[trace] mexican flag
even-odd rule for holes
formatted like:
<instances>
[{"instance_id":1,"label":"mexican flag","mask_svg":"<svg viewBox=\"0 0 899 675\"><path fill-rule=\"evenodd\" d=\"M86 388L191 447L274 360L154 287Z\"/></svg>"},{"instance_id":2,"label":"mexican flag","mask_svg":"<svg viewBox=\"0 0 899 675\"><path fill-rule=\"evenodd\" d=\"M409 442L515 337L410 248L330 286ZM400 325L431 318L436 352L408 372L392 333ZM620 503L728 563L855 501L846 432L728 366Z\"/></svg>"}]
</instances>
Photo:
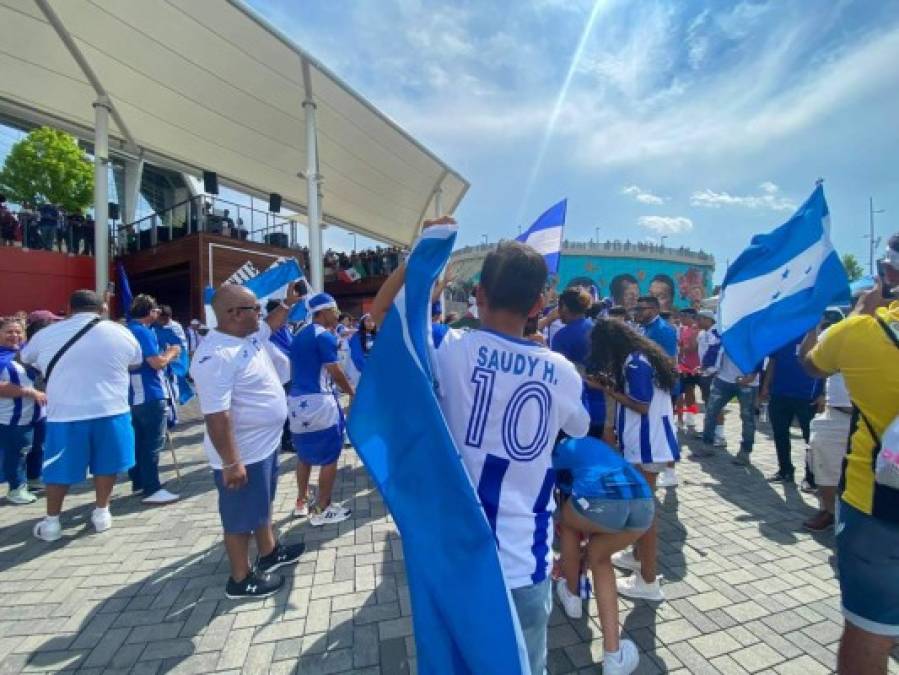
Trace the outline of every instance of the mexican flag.
<instances>
[{"instance_id":1,"label":"mexican flag","mask_svg":"<svg viewBox=\"0 0 899 675\"><path fill-rule=\"evenodd\" d=\"M351 267L347 269L340 269L338 272L338 276L339 280L348 283L352 283L361 279L361 276L355 268Z\"/></svg>"}]
</instances>

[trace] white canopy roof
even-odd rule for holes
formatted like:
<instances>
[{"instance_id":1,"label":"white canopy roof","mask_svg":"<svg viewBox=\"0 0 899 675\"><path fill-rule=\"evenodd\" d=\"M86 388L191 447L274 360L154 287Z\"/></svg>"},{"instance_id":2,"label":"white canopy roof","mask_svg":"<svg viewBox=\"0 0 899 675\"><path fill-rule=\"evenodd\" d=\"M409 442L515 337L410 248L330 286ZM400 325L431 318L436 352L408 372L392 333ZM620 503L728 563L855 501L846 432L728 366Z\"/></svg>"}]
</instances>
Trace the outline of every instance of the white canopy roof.
<instances>
[{"instance_id":1,"label":"white canopy roof","mask_svg":"<svg viewBox=\"0 0 899 675\"><path fill-rule=\"evenodd\" d=\"M142 152L147 161L197 174L202 170L217 171L221 182L261 198L272 192L282 194L286 207L305 212L307 183L297 174L307 166L303 103L309 91L317 107L319 172L323 179L322 220L383 240L406 244L413 240L421 218L434 212L438 190L444 211L454 211L469 184L402 129L239 0L0 0L0 115L33 123L47 123L92 140L96 89L39 6L46 2L112 102L114 109L110 124L110 151Z\"/></svg>"}]
</instances>

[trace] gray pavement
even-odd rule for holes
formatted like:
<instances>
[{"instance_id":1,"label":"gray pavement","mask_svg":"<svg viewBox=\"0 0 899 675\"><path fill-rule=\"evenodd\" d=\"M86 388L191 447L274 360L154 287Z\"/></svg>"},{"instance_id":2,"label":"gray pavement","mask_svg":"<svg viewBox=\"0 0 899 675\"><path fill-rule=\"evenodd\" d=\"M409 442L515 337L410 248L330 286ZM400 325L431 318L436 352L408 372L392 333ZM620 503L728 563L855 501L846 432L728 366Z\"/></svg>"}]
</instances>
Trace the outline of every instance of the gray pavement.
<instances>
[{"instance_id":1,"label":"gray pavement","mask_svg":"<svg viewBox=\"0 0 899 675\"><path fill-rule=\"evenodd\" d=\"M119 673L414 673L415 651L401 544L394 525L354 451L347 451L341 460L336 497L352 508L355 517L339 525L316 529L289 517L296 491L292 470L296 459L283 453L275 519L283 540L307 543L300 565L288 571L287 588L265 601L237 602L224 598L227 563L221 541L215 490L201 450L202 424L195 416L178 430L176 444L182 477L176 482L170 454L163 456L164 475L184 498L174 506L143 508L125 480L117 486L113 501L114 529L97 536L90 527L91 491L86 484L68 498L63 516L64 538L50 545L33 539L31 529L44 510L43 500L26 507L0 502L0 592L5 603L0 618L0 673L37 672ZM773 443L765 427L758 435L753 468L734 467L727 453L699 461L684 460L679 467L680 487L661 491L660 567L668 601L660 605L620 600L623 629L642 649L640 673L772 673L809 675L832 672L841 625L838 587L834 578L833 534L806 534L799 524L814 511L814 499L792 487L768 484L763 477L775 468ZM589 603L589 617L571 622L555 606L549 627L550 673L599 673L603 647L594 602ZM728 414L729 452L735 452L739 435L738 414ZM794 439L794 462L802 466L802 442ZM899 673L899 662L893 659L890 672Z\"/></svg>"}]
</instances>

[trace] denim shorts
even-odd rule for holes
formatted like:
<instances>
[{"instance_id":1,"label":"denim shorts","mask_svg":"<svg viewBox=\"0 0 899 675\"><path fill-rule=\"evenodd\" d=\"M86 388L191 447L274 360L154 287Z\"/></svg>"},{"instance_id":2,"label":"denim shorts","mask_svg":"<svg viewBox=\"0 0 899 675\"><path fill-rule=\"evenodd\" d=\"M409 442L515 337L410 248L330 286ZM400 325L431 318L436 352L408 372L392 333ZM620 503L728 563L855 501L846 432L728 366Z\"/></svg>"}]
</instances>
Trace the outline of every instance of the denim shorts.
<instances>
[{"instance_id":1,"label":"denim shorts","mask_svg":"<svg viewBox=\"0 0 899 675\"><path fill-rule=\"evenodd\" d=\"M576 513L602 529L611 533L626 531L635 532L644 531L649 528L652 523L654 515L654 500L650 498L628 500L628 499L619 500L598 498L572 498L572 506Z\"/></svg>"},{"instance_id":2,"label":"denim shorts","mask_svg":"<svg viewBox=\"0 0 899 675\"><path fill-rule=\"evenodd\" d=\"M247 483L237 490L225 487L222 470L213 470L215 484L218 490L220 516L225 534L248 534L271 522L272 504L275 497L278 478L278 453L274 452L261 461L246 465Z\"/></svg>"},{"instance_id":3,"label":"denim shorts","mask_svg":"<svg viewBox=\"0 0 899 675\"><path fill-rule=\"evenodd\" d=\"M895 638L899 636L899 524L869 516L841 500L837 504L836 542L838 576L841 589L843 613L846 619L857 627L874 634Z\"/></svg>"},{"instance_id":4,"label":"denim shorts","mask_svg":"<svg viewBox=\"0 0 899 675\"><path fill-rule=\"evenodd\" d=\"M552 607L552 588L550 579L547 578L536 584L512 589L511 593L522 632L532 675L542 675L546 672L548 623Z\"/></svg>"}]
</instances>

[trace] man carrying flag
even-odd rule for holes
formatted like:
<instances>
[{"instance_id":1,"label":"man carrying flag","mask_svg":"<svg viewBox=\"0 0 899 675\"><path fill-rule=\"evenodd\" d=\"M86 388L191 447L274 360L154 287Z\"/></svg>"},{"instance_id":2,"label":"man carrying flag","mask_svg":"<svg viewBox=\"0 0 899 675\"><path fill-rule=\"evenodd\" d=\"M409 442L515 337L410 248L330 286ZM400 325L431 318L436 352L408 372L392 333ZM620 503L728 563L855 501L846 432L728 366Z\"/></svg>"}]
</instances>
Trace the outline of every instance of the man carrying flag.
<instances>
[{"instance_id":1,"label":"man carrying flag","mask_svg":"<svg viewBox=\"0 0 899 675\"><path fill-rule=\"evenodd\" d=\"M523 338L526 321L540 312L547 268L543 255L530 246L515 241L502 243L484 259L476 302L482 330L449 330L436 350L427 329L430 288L449 255L455 235L454 220L446 217L429 223L406 265L399 267L383 285L371 307L374 320L385 323L368 363L349 422L353 441L380 487L402 534L409 576L421 672L490 672L543 674L546 662L547 624L551 608L550 575L554 473L550 456L559 431L582 438L589 429L589 415L580 400L581 381L576 369L562 356ZM400 377L411 347L412 365L402 391L392 394L399 402L379 403L377 391ZM437 383L437 401L433 399L432 379Z\"/></svg>"}]
</instances>

